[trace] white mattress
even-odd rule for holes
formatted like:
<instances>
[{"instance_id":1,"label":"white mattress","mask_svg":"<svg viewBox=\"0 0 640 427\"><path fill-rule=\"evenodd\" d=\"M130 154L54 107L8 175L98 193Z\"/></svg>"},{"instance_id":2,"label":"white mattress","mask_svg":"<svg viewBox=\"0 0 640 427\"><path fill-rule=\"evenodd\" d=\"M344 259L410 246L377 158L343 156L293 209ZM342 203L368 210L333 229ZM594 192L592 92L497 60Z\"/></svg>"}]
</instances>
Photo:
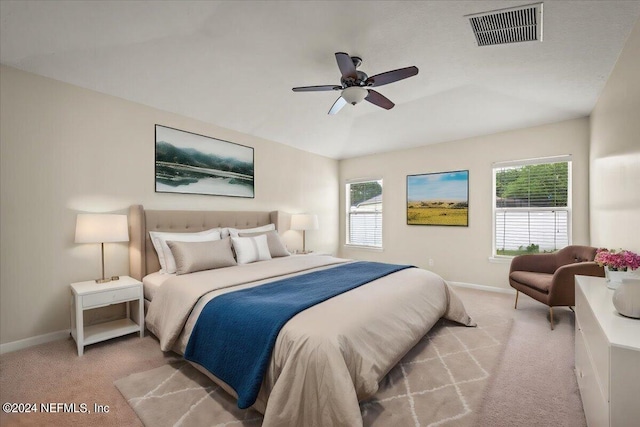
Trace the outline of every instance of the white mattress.
<instances>
[{"instance_id":1,"label":"white mattress","mask_svg":"<svg viewBox=\"0 0 640 427\"><path fill-rule=\"evenodd\" d=\"M175 274L166 274L158 272L154 272L144 277L142 281L143 282L144 296L145 299L151 301L153 298L156 292L163 283L170 278L175 277Z\"/></svg>"}]
</instances>

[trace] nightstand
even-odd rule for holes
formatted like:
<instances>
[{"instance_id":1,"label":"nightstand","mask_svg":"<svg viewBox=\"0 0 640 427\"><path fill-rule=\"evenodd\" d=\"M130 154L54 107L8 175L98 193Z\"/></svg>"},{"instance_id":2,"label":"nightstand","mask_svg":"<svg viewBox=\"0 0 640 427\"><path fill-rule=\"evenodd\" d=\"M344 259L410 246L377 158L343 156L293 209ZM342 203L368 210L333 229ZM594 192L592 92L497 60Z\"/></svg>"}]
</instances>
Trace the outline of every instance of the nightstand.
<instances>
[{"instance_id":1,"label":"nightstand","mask_svg":"<svg viewBox=\"0 0 640 427\"><path fill-rule=\"evenodd\" d=\"M119 280L103 283L92 281L79 282L71 284L72 297L71 302L72 309L71 318L71 333L77 344L78 355L83 356L84 346L136 332L140 332L140 337L144 337L144 307L142 283L128 276L122 276ZM97 324L85 327L83 319L83 311L119 303L126 303L127 318Z\"/></svg>"}]
</instances>

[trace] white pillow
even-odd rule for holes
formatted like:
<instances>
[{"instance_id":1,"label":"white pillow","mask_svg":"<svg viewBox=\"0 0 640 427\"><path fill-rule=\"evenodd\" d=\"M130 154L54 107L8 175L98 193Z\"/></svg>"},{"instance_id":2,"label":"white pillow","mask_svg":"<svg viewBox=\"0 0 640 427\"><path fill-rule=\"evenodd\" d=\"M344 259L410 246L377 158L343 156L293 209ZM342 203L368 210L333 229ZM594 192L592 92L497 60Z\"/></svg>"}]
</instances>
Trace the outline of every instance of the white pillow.
<instances>
[{"instance_id":1,"label":"white pillow","mask_svg":"<svg viewBox=\"0 0 640 427\"><path fill-rule=\"evenodd\" d=\"M275 224L270 224L262 226L248 229L244 229L230 228L231 227L221 229L221 238L230 237L238 237L238 233L242 232L243 233L249 233L264 232L268 231L275 230Z\"/></svg>"},{"instance_id":2,"label":"white pillow","mask_svg":"<svg viewBox=\"0 0 640 427\"><path fill-rule=\"evenodd\" d=\"M266 235L259 235L261 236L249 237L231 237L238 264L245 264L257 261L268 260L272 258L269 249Z\"/></svg>"},{"instance_id":3,"label":"white pillow","mask_svg":"<svg viewBox=\"0 0 640 427\"><path fill-rule=\"evenodd\" d=\"M244 233L242 229L237 237L254 237L260 235L265 235L267 238L267 242L270 252L272 258L290 256L290 254L286 248L286 245L282 241L278 233L274 230L265 232L253 233Z\"/></svg>"},{"instance_id":4,"label":"white pillow","mask_svg":"<svg viewBox=\"0 0 640 427\"><path fill-rule=\"evenodd\" d=\"M152 243L156 251L161 267L160 273L172 274L176 272L176 264L172 253L166 242L168 241L189 242L200 242L217 240L221 239L219 228L214 228L206 231L190 233L157 232L151 231L149 232Z\"/></svg>"}]
</instances>

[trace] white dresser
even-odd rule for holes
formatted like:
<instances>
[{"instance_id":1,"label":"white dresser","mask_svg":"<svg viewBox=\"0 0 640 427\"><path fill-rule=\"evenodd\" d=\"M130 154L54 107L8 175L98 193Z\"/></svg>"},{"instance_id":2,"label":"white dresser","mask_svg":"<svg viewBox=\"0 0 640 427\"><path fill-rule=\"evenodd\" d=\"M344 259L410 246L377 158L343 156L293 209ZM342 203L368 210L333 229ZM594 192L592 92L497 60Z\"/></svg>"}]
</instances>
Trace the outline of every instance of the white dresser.
<instances>
[{"instance_id":1,"label":"white dresser","mask_svg":"<svg viewBox=\"0 0 640 427\"><path fill-rule=\"evenodd\" d=\"M576 276L575 339L575 370L587 421L589 427L611 426L616 427L632 427L640 425L640 320L627 318L618 314L612 303L613 290L608 289L604 278L584 276Z\"/></svg>"}]
</instances>

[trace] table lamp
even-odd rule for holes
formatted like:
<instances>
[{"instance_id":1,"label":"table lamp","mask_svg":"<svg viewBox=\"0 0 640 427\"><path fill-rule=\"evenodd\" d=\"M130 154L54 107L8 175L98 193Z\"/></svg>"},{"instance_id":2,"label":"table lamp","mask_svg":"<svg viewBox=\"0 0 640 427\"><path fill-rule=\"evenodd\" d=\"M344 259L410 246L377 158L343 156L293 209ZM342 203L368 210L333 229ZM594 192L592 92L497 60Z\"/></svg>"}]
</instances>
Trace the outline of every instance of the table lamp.
<instances>
[{"instance_id":1,"label":"table lamp","mask_svg":"<svg viewBox=\"0 0 640 427\"><path fill-rule=\"evenodd\" d=\"M308 230L314 230L319 228L318 219L317 215L313 214L293 214L291 217L291 223L290 230L301 230L303 233L303 253L307 253L306 248L306 237L305 232Z\"/></svg>"},{"instance_id":2,"label":"table lamp","mask_svg":"<svg viewBox=\"0 0 640 427\"><path fill-rule=\"evenodd\" d=\"M114 276L109 278L105 278L104 260L104 243L119 242L124 242L129 241L127 216L114 214L78 214L76 224L75 243L100 243L102 256L102 274L101 278L94 280L98 283L105 283L114 280L118 280L119 276Z\"/></svg>"}]
</instances>

